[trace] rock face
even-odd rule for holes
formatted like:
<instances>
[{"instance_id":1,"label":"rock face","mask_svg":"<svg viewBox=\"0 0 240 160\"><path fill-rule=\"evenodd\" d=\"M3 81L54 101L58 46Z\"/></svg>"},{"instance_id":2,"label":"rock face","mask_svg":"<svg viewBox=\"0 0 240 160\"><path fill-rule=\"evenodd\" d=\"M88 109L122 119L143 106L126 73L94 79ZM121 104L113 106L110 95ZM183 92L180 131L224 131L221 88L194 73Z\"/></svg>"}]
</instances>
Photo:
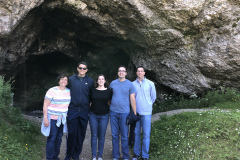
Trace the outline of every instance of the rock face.
<instances>
[{"instance_id":1,"label":"rock face","mask_svg":"<svg viewBox=\"0 0 240 160\"><path fill-rule=\"evenodd\" d=\"M116 78L117 68L121 63L129 67L129 78L133 80L135 76L135 67L141 65L146 68L146 75L162 90L173 90L188 95L201 93L209 89L222 86L240 88L238 81L240 74L240 3L236 0L111 0L20 0L6 0L0 2L0 74L15 78L15 95L19 95L17 101L25 100L26 105L37 105L36 101L42 104L42 98L49 87L54 85L53 80L59 73L73 74L76 70L77 62L83 60L89 63L89 75L93 77L100 73L106 74L109 80Z\"/></svg>"}]
</instances>

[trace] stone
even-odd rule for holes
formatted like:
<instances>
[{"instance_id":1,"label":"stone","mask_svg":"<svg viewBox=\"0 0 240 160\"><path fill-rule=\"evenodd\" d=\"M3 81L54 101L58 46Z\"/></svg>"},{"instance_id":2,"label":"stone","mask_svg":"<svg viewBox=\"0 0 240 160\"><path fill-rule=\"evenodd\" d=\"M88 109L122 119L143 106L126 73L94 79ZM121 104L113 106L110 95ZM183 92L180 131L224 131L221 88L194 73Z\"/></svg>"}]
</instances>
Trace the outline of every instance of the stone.
<instances>
[{"instance_id":1,"label":"stone","mask_svg":"<svg viewBox=\"0 0 240 160\"><path fill-rule=\"evenodd\" d=\"M89 75L93 77L103 72L110 81L116 78L118 65L123 64L128 66L130 70L129 75L130 80L135 80L135 67L141 65L145 67L147 77L154 81L160 93L175 91L186 95L201 94L213 88L226 87L240 88L238 81L240 77L239 73L240 65L239 53L240 49L240 36L239 31L240 9L237 1L221 0L214 1L194 0L173 0L169 1L151 0L70 0L63 1L59 0L48 1L39 0L6 0L0 2L0 74L9 77L14 77L17 83L25 84L26 97L34 97L32 105L40 104L42 100L38 100L53 83L55 76L63 72L70 75L76 73L76 63L83 60L89 62ZM23 85L15 85L17 95L22 95L24 89Z\"/></svg>"}]
</instances>

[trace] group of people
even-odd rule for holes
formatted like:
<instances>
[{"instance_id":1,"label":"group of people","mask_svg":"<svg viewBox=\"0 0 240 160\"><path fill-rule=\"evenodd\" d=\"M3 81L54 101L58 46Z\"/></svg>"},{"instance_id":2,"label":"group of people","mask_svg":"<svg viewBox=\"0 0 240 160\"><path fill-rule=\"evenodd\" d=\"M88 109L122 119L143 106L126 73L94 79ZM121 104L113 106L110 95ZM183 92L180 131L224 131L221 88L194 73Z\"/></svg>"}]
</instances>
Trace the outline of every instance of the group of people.
<instances>
[{"instance_id":1,"label":"group of people","mask_svg":"<svg viewBox=\"0 0 240 160\"><path fill-rule=\"evenodd\" d=\"M135 133L134 155L133 160L141 159L149 159L149 150L151 125L152 105L156 98L156 91L154 83L145 77L145 69L141 66L137 68L137 78L133 83L127 79L126 80L127 70L125 66L120 66L118 69L118 78L110 83L109 88L105 76L102 74L98 75L97 79L95 82L89 77L86 74L88 70L86 62L80 62L77 68L78 74L69 77L65 75L61 75L57 78L58 86L49 89L45 96L43 108L43 121L41 129L42 133L47 136L46 153L46 160L58 160L63 133L67 133L67 140L65 160L79 160L79 157L82 151L83 143L85 138L88 121L89 121L91 132L91 138L92 160L102 160L105 138L106 129L110 118L112 138L112 154L113 160L117 160L120 158L119 143L119 137L121 137L121 143L122 159L127 160L130 158L129 153L128 134L129 130L129 126L127 123L127 118L130 112L130 105L132 108L132 112L136 115L138 114L140 120L136 122ZM141 143L141 129L142 131L142 146Z\"/></svg>"}]
</instances>

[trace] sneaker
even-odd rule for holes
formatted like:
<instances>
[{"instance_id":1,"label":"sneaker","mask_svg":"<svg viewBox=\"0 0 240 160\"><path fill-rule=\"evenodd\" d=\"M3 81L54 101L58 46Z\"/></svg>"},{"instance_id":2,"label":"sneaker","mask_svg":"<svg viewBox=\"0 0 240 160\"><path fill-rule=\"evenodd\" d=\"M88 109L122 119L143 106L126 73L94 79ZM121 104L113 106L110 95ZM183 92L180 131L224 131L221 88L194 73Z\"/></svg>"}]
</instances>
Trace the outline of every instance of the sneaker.
<instances>
[{"instance_id":1,"label":"sneaker","mask_svg":"<svg viewBox=\"0 0 240 160\"><path fill-rule=\"evenodd\" d=\"M97 160L97 158L95 157L93 157L92 160Z\"/></svg>"},{"instance_id":2,"label":"sneaker","mask_svg":"<svg viewBox=\"0 0 240 160\"><path fill-rule=\"evenodd\" d=\"M100 157L98 157L98 160L104 160Z\"/></svg>"},{"instance_id":3,"label":"sneaker","mask_svg":"<svg viewBox=\"0 0 240 160\"><path fill-rule=\"evenodd\" d=\"M145 158L142 160L149 160L149 158Z\"/></svg>"},{"instance_id":4,"label":"sneaker","mask_svg":"<svg viewBox=\"0 0 240 160\"><path fill-rule=\"evenodd\" d=\"M132 160L136 160L141 159L141 157L135 154L134 155Z\"/></svg>"}]
</instances>

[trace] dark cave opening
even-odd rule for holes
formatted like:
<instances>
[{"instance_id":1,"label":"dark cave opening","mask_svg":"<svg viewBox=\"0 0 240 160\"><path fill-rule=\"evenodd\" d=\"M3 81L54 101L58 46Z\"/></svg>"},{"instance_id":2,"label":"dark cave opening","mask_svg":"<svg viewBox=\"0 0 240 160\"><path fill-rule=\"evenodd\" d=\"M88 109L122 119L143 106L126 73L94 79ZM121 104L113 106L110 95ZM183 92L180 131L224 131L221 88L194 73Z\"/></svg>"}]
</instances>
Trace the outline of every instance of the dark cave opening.
<instances>
[{"instance_id":1,"label":"dark cave opening","mask_svg":"<svg viewBox=\"0 0 240 160\"><path fill-rule=\"evenodd\" d=\"M56 77L60 74L68 74L74 72L73 70L77 63L74 59L70 58L62 53L58 52L53 52L55 53L50 53L42 55L34 55L30 56L23 64L19 65L18 70L14 79L14 84L13 88L14 96L14 104L21 107L22 109L27 111L31 110L42 109L43 101L46 92L49 88L58 85L55 81Z\"/></svg>"},{"instance_id":2,"label":"dark cave opening","mask_svg":"<svg viewBox=\"0 0 240 160\"><path fill-rule=\"evenodd\" d=\"M35 110L42 110L42 107L45 94L49 88L57 85L56 79L58 75L63 74L67 74L69 77L77 73L76 69L78 63L78 59L71 58L63 53L59 52L54 52L52 53L48 53L41 55L33 55L29 56L27 60L23 63L19 65L17 70L15 73L13 90L14 94L14 105L21 107L23 111L27 111L27 112ZM94 79L96 78L98 74L105 74L108 81L111 82L112 80L117 78L117 69L119 65L123 65L128 66L130 59L128 55L124 52L120 50L114 54L105 50L100 53L93 53L86 55L81 58L81 61L86 61L88 64L88 70L87 74Z\"/></svg>"}]
</instances>

